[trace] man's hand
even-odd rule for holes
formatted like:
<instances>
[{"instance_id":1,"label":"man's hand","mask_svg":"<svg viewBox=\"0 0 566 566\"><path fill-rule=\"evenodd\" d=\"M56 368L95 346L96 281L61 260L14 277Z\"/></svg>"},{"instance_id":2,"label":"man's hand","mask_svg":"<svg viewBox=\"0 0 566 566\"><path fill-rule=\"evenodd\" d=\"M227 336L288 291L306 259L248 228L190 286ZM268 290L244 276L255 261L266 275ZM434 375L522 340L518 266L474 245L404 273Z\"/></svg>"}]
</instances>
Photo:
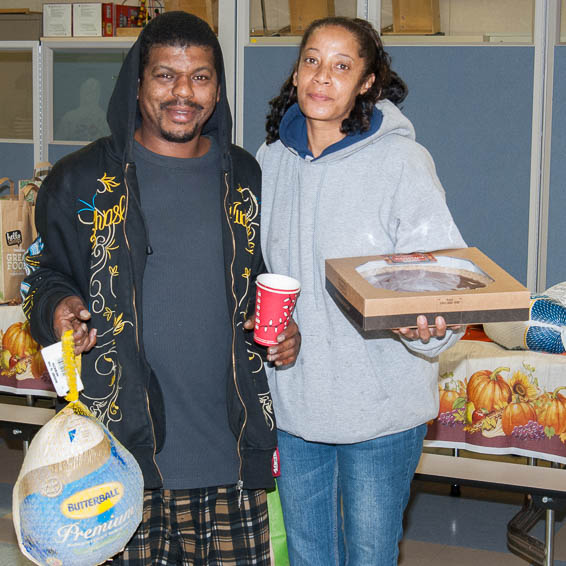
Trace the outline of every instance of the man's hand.
<instances>
[{"instance_id":1,"label":"man's hand","mask_svg":"<svg viewBox=\"0 0 566 566\"><path fill-rule=\"evenodd\" d=\"M445 336L447 328L457 332L463 327L461 325L453 326L447 326L445 320L442 316L437 316L435 320L435 327L429 327L426 317L420 314L417 318L417 328L401 328L393 330L394 333L399 334L410 340L415 340L420 339L422 342L427 343L431 337L443 338Z\"/></svg>"},{"instance_id":2,"label":"man's hand","mask_svg":"<svg viewBox=\"0 0 566 566\"><path fill-rule=\"evenodd\" d=\"M88 330L86 321L90 320L91 315L85 306L81 298L77 296L69 296L60 301L55 309L54 313L53 326L56 337L60 340L63 333L69 329L73 330L73 337L75 346L74 350L76 355L91 350L96 343L96 329Z\"/></svg>"},{"instance_id":3,"label":"man's hand","mask_svg":"<svg viewBox=\"0 0 566 566\"><path fill-rule=\"evenodd\" d=\"M277 366L289 365L296 361L300 348L301 340L301 336L297 325L292 318L289 324L283 333L279 335L277 339L279 344L275 346L269 346L267 349L267 360L274 363ZM255 312L251 317L246 320L243 327L248 330L253 330L255 323Z\"/></svg>"}]
</instances>

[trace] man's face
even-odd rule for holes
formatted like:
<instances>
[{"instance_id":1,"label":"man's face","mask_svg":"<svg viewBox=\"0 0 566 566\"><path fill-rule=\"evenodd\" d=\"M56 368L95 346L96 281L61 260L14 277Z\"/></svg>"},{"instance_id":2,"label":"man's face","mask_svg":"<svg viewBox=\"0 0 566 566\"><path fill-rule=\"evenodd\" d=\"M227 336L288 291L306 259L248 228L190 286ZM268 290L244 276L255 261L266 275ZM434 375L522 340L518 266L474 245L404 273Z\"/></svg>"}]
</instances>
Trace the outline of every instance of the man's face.
<instances>
[{"instance_id":1,"label":"man's face","mask_svg":"<svg viewBox=\"0 0 566 566\"><path fill-rule=\"evenodd\" d=\"M215 69L213 52L211 48L193 45L188 47L168 46L155 46L151 48L148 60L139 89L138 98L142 119L141 128L143 143L148 149L169 155L168 146L174 154L177 149L174 145L187 143L199 137L205 123L212 114L219 99L219 90L218 79Z\"/></svg>"}]
</instances>

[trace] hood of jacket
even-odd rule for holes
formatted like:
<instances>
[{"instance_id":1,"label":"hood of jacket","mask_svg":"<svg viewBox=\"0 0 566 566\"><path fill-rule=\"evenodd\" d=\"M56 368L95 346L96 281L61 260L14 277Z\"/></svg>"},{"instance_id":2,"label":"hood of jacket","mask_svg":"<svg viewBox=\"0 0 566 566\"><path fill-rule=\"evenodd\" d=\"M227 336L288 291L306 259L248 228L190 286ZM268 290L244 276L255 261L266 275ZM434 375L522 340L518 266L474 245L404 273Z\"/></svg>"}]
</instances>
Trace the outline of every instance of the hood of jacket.
<instances>
[{"instance_id":1,"label":"hood of jacket","mask_svg":"<svg viewBox=\"0 0 566 566\"><path fill-rule=\"evenodd\" d=\"M331 162L340 160L347 156L360 150L370 144L375 143L381 139L392 134L399 135L415 140L415 132L412 124L390 100L383 100L376 103L372 117L369 131L362 133L349 134L341 140L325 149L319 157L313 159L312 155L308 149L307 140L306 118L296 103L287 110L280 123L280 140L289 150L303 158L319 162Z\"/></svg>"},{"instance_id":2,"label":"hood of jacket","mask_svg":"<svg viewBox=\"0 0 566 566\"><path fill-rule=\"evenodd\" d=\"M137 99L140 62L141 41L143 36L143 31L127 54L120 71L108 105L107 120L111 133L111 144L112 150L120 160L124 163L133 161L133 145L135 129L141 125L141 115ZM226 94L226 83L223 57L221 60L221 66L219 79L220 91L220 99L215 108L214 112L204 126L202 134L216 138L220 148L223 170L229 170L229 153L231 142L232 118Z\"/></svg>"}]
</instances>

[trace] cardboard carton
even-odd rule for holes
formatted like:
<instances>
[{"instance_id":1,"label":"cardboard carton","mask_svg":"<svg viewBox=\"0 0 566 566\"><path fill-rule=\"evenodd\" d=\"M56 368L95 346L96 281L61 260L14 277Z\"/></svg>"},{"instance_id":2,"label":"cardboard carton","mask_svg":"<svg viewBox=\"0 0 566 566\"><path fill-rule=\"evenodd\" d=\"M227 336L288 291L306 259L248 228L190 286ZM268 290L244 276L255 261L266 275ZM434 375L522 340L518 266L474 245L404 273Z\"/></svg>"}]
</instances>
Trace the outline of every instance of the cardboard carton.
<instances>
[{"instance_id":1,"label":"cardboard carton","mask_svg":"<svg viewBox=\"0 0 566 566\"><path fill-rule=\"evenodd\" d=\"M12 9L0 9L0 35L2 41L17 40L39 40L43 34L42 31L43 18L42 13L32 12L26 8L16 8Z\"/></svg>"},{"instance_id":2,"label":"cardboard carton","mask_svg":"<svg viewBox=\"0 0 566 566\"><path fill-rule=\"evenodd\" d=\"M302 34L313 20L335 15L334 0L311 0L307 2L300 0L289 0L290 20L290 25L291 33L296 34Z\"/></svg>"},{"instance_id":3,"label":"cardboard carton","mask_svg":"<svg viewBox=\"0 0 566 566\"><path fill-rule=\"evenodd\" d=\"M72 4L55 3L53 4L43 4L43 35L46 37L68 37L72 36Z\"/></svg>"},{"instance_id":4,"label":"cardboard carton","mask_svg":"<svg viewBox=\"0 0 566 566\"><path fill-rule=\"evenodd\" d=\"M475 247L432 252L427 254L404 254L332 259L326 260L326 288L338 305L357 328L366 331L416 326L416 317L420 314L426 315L430 325L434 325L435 316L443 316L448 324L473 324L478 323L529 320L530 291ZM455 284L450 290L418 290L428 287L441 287Z\"/></svg>"},{"instance_id":5,"label":"cardboard carton","mask_svg":"<svg viewBox=\"0 0 566 566\"><path fill-rule=\"evenodd\" d=\"M102 3L102 35L105 37L111 37L115 35L116 23L116 14L115 5L112 3Z\"/></svg>"},{"instance_id":6,"label":"cardboard carton","mask_svg":"<svg viewBox=\"0 0 566 566\"><path fill-rule=\"evenodd\" d=\"M393 0L393 34L435 34L440 32L440 19L439 0Z\"/></svg>"},{"instance_id":7,"label":"cardboard carton","mask_svg":"<svg viewBox=\"0 0 566 566\"><path fill-rule=\"evenodd\" d=\"M73 3L73 37L102 37L102 3Z\"/></svg>"},{"instance_id":8,"label":"cardboard carton","mask_svg":"<svg viewBox=\"0 0 566 566\"><path fill-rule=\"evenodd\" d=\"M115 5L115 29L119 28L136 27L139 11L139 6ZM118 35L117 30L114 35Z\"/></svg>"},{"instance_id":9,"label":"cardboard carton","mask_svg":"<svg viewBox=\"0 0 566 566\"><path fill-rule=\"evenodd\" d=\"M142 27L120 27L116 29L116 36L119 37L138 37L143 29Z\"/></svg>"},{"instance_id":10,"label":"cardboard carton","mask_svg":"<svg viewBox=\"0 0 566 566\"><path fill-rule=\"evenodd\" d=\"M218 0L165 0L165 12L174 11L178 10L187 12L195 15L206 21L215 32L218 32Z\"/></svg>"}]
</instances>

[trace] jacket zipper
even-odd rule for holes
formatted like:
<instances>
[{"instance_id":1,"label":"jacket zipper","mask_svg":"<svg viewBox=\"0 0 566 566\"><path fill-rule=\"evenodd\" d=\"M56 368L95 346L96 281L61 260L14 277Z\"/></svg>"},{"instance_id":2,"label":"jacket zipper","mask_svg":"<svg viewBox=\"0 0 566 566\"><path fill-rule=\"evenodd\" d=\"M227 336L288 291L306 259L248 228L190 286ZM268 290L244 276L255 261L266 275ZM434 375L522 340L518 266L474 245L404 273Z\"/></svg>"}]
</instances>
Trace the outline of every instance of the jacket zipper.
<instances>
[{"instance_id":1,"label":"jacket zipper","mask_svg":"<svg viewBox=\"0 0 566 566\"><path fill-rule=\"evenodd\" d=\"M245 428L247 424L247 408L240 392L237 379L235 351L235 335L236 331L235 324L235 320L237 313L237 299L235 291L234 270L234 265L236 253L236 246L233 228L230 222L230 218L227 203L229 192L228 172L224 172L224 179L226 190L224 200L224 210L231 235L232 241L232 248L233 254L230 266L231 286L234 308L232 315L232 341L231 346L232 368L232 373L235 389L244 411L244 420L239 433L237 443L237 450L239 461L239 469L237 485L238 495L238 505L241 507L242 496L243 492L243 483L242 474L243 460L241 452L241 442Z\"/></svg>"},{"instance_id":2,"label":"jacket zipper","mask_svg":"<svg viewBox=\"0 0 566 566\"><path fill-rule=\"evenodd\" d=\"M124 181L126 192L126 210L124 218L123 227L124 236L127 248L131 258L131 249L128 238L126 230L126 225L127 217L129 209L129 192L130 194L127 178L128 171L130 164L126 163L124 174ZM135 288L133 274L131 275L132 283L132 291L133 295L132 302L135 320L135 329L136 345L138 353L140 352L139 334L138 321L138 317L136 303L136 290Z\"/></svg>"},{"instance_id":3,"label":"jacket zipper","mask_svg":"<svg viewBox=\"0 0 566 566\"><path fill-rule=\"evenodd\" d=\"M126 229L126 224L129 207L129 198L130 192L128 184L127 176L130 163L126 163L124 174L124 183L126 191L126 210L124 218L123 227L124 236L129 255L131 259L131 249ZM136 344L138 355L140 352L139 329L136 303L136 291L134 283L134 279L132 269L130 269L132 289L132 303L135 321L135 330ZM163 482L163 477L157 464L155 459L156 453L156 447L157 443L155 434L155 430L149 404L149 397L146 389L145 391L147 414L150 421L153 440L153 462L162 482Z\"/></svg>"}]
</instances>

